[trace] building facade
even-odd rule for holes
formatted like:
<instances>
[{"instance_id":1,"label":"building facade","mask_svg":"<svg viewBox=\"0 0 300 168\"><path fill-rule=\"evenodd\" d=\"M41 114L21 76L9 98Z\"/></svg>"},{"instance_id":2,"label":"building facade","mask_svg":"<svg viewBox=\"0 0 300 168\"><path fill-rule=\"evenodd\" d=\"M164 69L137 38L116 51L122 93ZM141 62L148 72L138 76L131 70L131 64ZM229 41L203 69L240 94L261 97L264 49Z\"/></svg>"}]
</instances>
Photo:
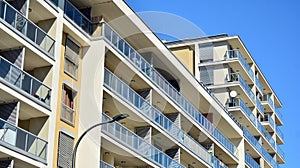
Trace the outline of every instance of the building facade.
<instances>
[{"instance_id":1,"label":"building facade","mask_svg":"<svg viewBox=\"0 0 300 168\"><path fill-rule=\"evenodd\" d=\"M201 44L177 43L172 46L176 55L183 57L183 63L166 47L123 0L0 0L0 124L0 167L14 167L18 168L35 167L57 167L66 168L71 167L71 157L74 146L79 136L88 128L94 124L107 121L117 114L126 113L131 116L119 122L104 125L90 132L81 143L78 149L76 161L76 167L203 167L214 168L237 167L277 167L277 163L284 163L284 157L277 144L283 144L283 136L277 126L282 125L282 120L277 110L282 105L246 49L240 51L234 50L226 52L228 56L221 73L213 72L216 77L213 83L199 82L204 80L205 75L215 70L209 66L218 66L214 61L200 61L202 48L193 47ZM225 40L216 43L220 53L231 45ZM233 49L244 47L237 37L232 37ZM241 55L246 55L254 80L244 65ZM222 84L219 78L226 73L225 64L230 71L227 82ZM207 41L202 45L215 48L212 41ZM232 98L227 96L230 91L235 91L238 95ZM248 95L249 89L246 85L255 93L254 97ZM214 53L206 53L205 57L214 57ZM196 57L200 59L196 64ZM258 85L257 80L263 89Z\"/></svg>"},{"instance_id":2,"label":"building facade","mask_svg":"<svg viewBox=\"0 0 300 168\"><path fill-rule=\"evenodd\" d=\"M282 104L261 71L239 36L229 36L225 33L220 35L210 36L201 38L189 39L180 41L166 42L167 45L179 59L195 77L198 81L207 87L216 98L237 121L240 124L243 131L244 140L245 162L251 167L277 167L281 164L285 164L285 156L280 146L284 143L283 134L279 127L283 125L282 119L282 115L280 111Z\"/></svg>"}]
</instances>

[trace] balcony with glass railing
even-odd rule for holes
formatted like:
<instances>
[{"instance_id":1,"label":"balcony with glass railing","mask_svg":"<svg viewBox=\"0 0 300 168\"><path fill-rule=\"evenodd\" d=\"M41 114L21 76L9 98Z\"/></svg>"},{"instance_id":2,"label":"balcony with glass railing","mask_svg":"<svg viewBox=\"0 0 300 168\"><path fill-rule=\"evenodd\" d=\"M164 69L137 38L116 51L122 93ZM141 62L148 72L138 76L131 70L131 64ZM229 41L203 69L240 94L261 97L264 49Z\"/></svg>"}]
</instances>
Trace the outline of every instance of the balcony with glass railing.
<instances>
[{"instance_id":1,"label":"balcony with glass railing","mask_svg":"<svg viewBox=\"0 0 300 168\"><path fill-rule=\"evenodd\" d=\"M0 56L0 81L6 84L12 88L13 89L15 89L26 96L32 99L32 100L36 100L40 102L48 107L50 107L51 94L51 90L49 87L45 85L34 77L22 70L18 67L14 65L4 58Z\"/></svg>"},{"instance_id":2,"label":"balcony with glass railing","mask_svg":"<svg viewBox=\"0 0 300 168\"><path fill-rule=\"evenodd\" d=\"M249 142L263 157L268 163L274 167L278 166L277 165L275 161L272 157L262 146L250 132L244 127L243 128L244 136Z\"/></svg>"},{"instance_id":3,"label":"balcony with glass railing","mask_svg":"<svg viewBox=\"0 0 300 168\"><path fill-rule=\"evenodd\" d=\"M244 68L248 73L248 74L253 81L254 81L254 75L253 71L252 71L250 66L242 55L239 50L235 49L237 50L230 50L226 51L226 58L224 59L229 60L231 60L238 59L241 63Z\"/></svg>"},{"instance_id":4,"label":"balcony with glass railing","mask_svg":"<svg viewBox=\"0 0 300 168\"><path fill-rule=\"evenodd\" d=\"M32 22L25 16L4 0L0 0L0 22L7 26L12 30L14 31L22 37L27 41L31 43L35 46L43 51L52 59L54 59L55 40L51 37L34 23Z\"/></svg>"},{"instance_id":5,"label":"balcony with glass railing","mask_svg":"<svg viewBox=\"0 0 300 168\"><path fill-rule=\"evenodd\" d=\"M283 116L280 110L278 110L280 109L275 107L275 112L282 124L282 122Z\"/></svg>"},{"instance_id":6,"label":"balcony with glass railing","mask_svg":"<svg viewBox=\"0 0 300 168\"><path fill-rule=\"evenodd\" d=\"M35 160L37 160L41 162L46 163L47 155L47 148L48 142L27 131L20 128L16 126L11 124L4 120L0 118L0 145L5 147L11 150L22 154Z\"/></svg>"},{"instance_id":7,"label":"balcony with glass railing","mask_svg":"<svg viewBox=\"0 0 300 168\"><path fill-rule=\"evenodd\" d=\"M273 129L275 129L275 123L273 119L272 119L270 114L266 114L268 115L264 115L264 119L263 117L262 122L268 122Z\"/></svg>"},{"instance_id":8,"label":"balcony with glass railing","mask_svg":"<svg viewBox=\"0 0 300 168\"><path fill-rule=\"evenodd\" d=\"M245 152L245 161L247 165L251 168L260 168L260 166L250 155Z\"/></svg>"},{"instance_id":9,"label":"balcony with glass railing","mask_svg":"<svg viewBox=\"0 0 300 168\"><path fill-rule=\"evenodd\" d=\"M104 82L104 86L136 109L143 115L172 137L178 142L191 151L198 157L206 163L213 166L214 164L219 165L223 165L223 167L227 167L223 163L216 158L212 159L213 156L198 142L191 137L182 130L177 126L157 109L152 106L142 97L121 80L107 69L105 69Z\"/></svg>"},{"instance_id":10,"label":"balcony with glass railing","mask_svg":"<svg viewBox=\"0 0 300 168\"><path fill-rule=\"evenodd\" d=\"M278 127L280 126L276 126L276 132L279 137L283 140L284 140L284 135L280 128Z\"/></svg>"},{"instance_id":11,"label":"balcony with glass railing","mask_svg":"<svg viewBox=\"0 0 300 168\"><path fill-rule=\"evenodd\" d=\"M256 102L256 106L259 111L264 115L264 108L259 99L257 99Z\"/></svg>"},{"instance_id":12,"label":"balcony with glass railing","mask_svg":"<svg viewBox=\"0 0 300 168\"><path fill-rule=\"evenodd\" d=\"M93 30L93 25L90 19L89 19L76 8L70 1L66 0L65 0L64 9L65 16L66 16L71 20L85 32L89 34L89 35L92 34Z\"/></svg>"},{"instance_id":13,"label":"balcony with glass railing","mask_svg":"<svg viewBox=\"0 0 300 168\"><path fill-rule=\"evenodd\" d=\"M276 149L276 144L274 140L264 126L259 122L257 122L257 127L260 132L266 139L271 145L274 149L275 151Z\"/></svg>"},{"instance_id":14,"label":"balcony with glass railing","mask_svg":"<svg viewBox=\"0 0 300 168\"><path fill-rule=\"evenodd\" d=\"M107 163L101 160L100 161L100 168L114 168L114 166Z\"/></svg>"},{"instance_id":15,"label":"balcony with glass railing","mask_svg":"<svg viewBox=\"0 0 300 168\"><path fill-rule=\"evenodd\" d=\"M270 95L269 94L265 94L264 96L263 94L262 101L267 102L268 102L269 106L273 109L274 109L274 104L273 100L272 100Z\"/></svg>"},{"instance_id":16,"label":"balcony with glass railing","mask_svg":"<svg viewBox=\"0 0 300 168\"><path fill-rule=\"evenodd\" d=\"M247 83L245 81L239 73L230 73L228 74L227 75L227 82L239 82L242 87L247 94L253 102L254 103L256 102L254 93L253 93L251 89Z\"/></svg>"},{"instance_id":17,"label":"balcony with glass railing","mask_svg":"<svg viewBox=\"0 0 300 168\"><path fill-rule=\"evenodd\" d=\"M277 147L277 151L279 155L280 155L283 160L285 160L285 154L282 149L278 146Z\"/></svg>"},{"instance_id":18,"label":"balcony with glass railing","mask_svg":"<svg viewBox=\"0 0 300 168\"><path fill-rule=\"evenodd\" d=\"M258 88L258 89L262 94L263 92L263 87L261 83L257 77L255 77L255 83Z\"/></svg>"},{"instance_id":19,"label":"balcony with glass railing","mask_svg":"<svg viewBox=\"0 0 300 168\"><path fill-rule=\"evenodd\" d=\"M146 77L172 100L176 104L185 112L195 121L206 131L212 136L235 157L238 158L236 155L236 147L209 121L182 95L157 71L132 47L106 23L102 23L102 34L107 41L124 57L130 62L138 69L140 70L142 74L146 76Z\"/></svg>"},{"instance_id":20,"label":"balcony with glass railing","mask_svg":"<svg viewBox=\"0 0 300 168\"><path fill-rule=\"evenodd\" d=\"M227 104L227 108L237 107L241 108L241 109L244 113L255 126L257 126L257 120L253 113L252 112L242 100L243 99L237 98L232 100L227 100L230 102L228 103Z\"/></svg>"},{"instance_id":21,"label":"balcony with glass railing","mask_svg":"<svg viewBox=\"0 0 300 168\"><path fill-rule=\"evenodd\" d=\"M185 167L167 155L150 144L128 129L122 125L116 122L108 124L104 125L103 124L101 131L105 134L123 145L133 151L137 153L143 157L154 163L160 167L170 167L183 168ZM102 114L102 122L106 122L111 120L111 118L104 114Z\"/></svg>"}]
</instances>

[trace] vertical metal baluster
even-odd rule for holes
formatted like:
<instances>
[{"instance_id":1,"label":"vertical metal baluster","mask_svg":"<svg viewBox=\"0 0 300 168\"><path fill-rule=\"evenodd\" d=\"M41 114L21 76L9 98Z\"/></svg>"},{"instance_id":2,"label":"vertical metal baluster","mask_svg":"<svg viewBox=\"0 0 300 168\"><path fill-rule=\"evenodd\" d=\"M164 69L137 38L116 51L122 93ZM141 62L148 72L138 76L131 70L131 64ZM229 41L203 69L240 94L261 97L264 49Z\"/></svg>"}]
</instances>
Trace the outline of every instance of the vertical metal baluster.
<instances>
[{"instance_id":1,"label":"vertical metal baluster","mask_svg":"<svg viewBox=\"0 0 300 168\"><path fill-rule=\"evenodd\" d=\"M4 21L6 18L6 11L7 5L8 4L4 3L4 1L2 1L4 4L4 8L3 12L4 12L3 17Z\"/></svg>"},{"instance_id":2,"label":"vertical metal baluster","mask_svg":"<svg viewBox=\"0 0 300 168\"><path fill-rule=\"evenodd\" d=\"M30 89L29 94L33 95L32 90L33 92L33 79L31 77L30 82Z\"/></svg>"},{"instance_id":3,"label":"vertical metal baluster","mask_svg":"<svg viewBox=\"0 0 300 168\"><path fill-rule=\"evenodd\" d=\"M28 148L27 150L28 144L27 146L28 142L28 133L26 133L25 140L25 149L24 149L27 153L28 151L27 152Z\"/></svg>"},{"instance_id":4,"label":"vertical metal baluster","mask_svg":"<svg viewBox=\"0 0 300 168\"><path fill-rule=\"evenodd\" d=\"M37 45L37 28L35 28L35 34L34 41Z\"/></svg>"},{"instance_id":5,"label":"vertical metal baluster","mask_svg":"<svg viewBox=\"0 0 300 168\"><path fill-rule=\"evenodd\" d=\"M35 138L36 143L35 156L39 156L37 155L38 153L38 140L39 139Z\"/></svg>"}]
</instances>

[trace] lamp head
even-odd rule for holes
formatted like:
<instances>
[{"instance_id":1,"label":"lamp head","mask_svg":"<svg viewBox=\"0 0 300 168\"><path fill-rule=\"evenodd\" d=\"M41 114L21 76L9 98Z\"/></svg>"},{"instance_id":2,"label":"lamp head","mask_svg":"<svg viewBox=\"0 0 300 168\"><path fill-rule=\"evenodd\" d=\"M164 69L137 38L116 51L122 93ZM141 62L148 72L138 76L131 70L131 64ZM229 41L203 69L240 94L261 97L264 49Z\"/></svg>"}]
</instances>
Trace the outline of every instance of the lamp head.
<instances>
[{"instance_id":1,"label":"lamp head","mask_svg":"<svg viewBox=\"0 0 300 168\"><path fill-rule=\"evenodd\" d=\"M112 122L118 121L126 118L130 116L127 114L120 114L118 115L117 115L112 118Z\"/></svg>"}]
</instances>

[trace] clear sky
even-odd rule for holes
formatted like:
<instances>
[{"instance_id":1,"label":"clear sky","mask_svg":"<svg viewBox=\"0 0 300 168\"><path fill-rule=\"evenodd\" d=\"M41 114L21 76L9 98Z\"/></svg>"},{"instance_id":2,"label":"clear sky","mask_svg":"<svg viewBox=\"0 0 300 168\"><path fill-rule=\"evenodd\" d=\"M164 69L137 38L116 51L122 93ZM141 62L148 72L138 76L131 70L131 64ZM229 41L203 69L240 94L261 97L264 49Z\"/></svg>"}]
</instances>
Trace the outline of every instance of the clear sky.
<instances>
[{"instance_id":1,"label":"clear sky","mask_svg":"<svg viewBox=\"0 0 300 168\"><path fill-rule=\"evenodd\" d=\"M198 1L200 0L126 0L133 10L137 12L151 11L166 12L182 17L193 23L198 27L207 35L226 33L230 35L239 35L243 41L275 92L282 102L284 106L280 111L284 114L283 118L284 126L280 129L284 132L285 144L281 148L285 151L286 159L286 164L281 168L295 168L299 167L300 157L300 98L300 41L300 0L253 0L249 1L231 0L226 1L220 0ZM175 25L164 25L163 32L173 31L171 27ZM150 22L156 19L155 17L149 19L149 16L145 22ZM150 26L155 26L152 22ZM157 27L152 28L157 30Z\"/></svg>"}]
</instances>

